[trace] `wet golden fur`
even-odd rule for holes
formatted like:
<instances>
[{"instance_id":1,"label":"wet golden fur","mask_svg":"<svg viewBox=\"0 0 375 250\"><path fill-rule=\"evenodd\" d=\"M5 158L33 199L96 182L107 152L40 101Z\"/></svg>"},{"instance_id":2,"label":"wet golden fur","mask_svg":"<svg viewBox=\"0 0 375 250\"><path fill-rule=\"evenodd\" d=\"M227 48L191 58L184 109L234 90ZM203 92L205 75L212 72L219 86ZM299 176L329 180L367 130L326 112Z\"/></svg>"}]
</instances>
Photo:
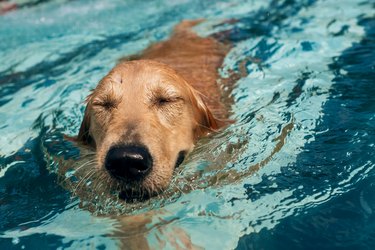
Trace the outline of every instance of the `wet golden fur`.
<instances>
[{"instance_id":1,"label":"wet golden fur","mask_svg":"<svg viewBox=\"0 0 375 250\"><path fill-rule=\"evenodd\" d=\"M78 141L90 146L96 151L97 167L103 170L105 157L111 147L118 145L146 145L153 159L153 165L151 173L140 182L127 183L114 179L120 187L121 191L128 191L150 195L154 195L164 190L169 184L180 153L186 154L191 152L197 139L219 129L226 123L221 120L227 118L228 112L226 106L220 101L221 93L217 84L218 70L229 48L213 39L198 37L190 28L198 21L184 21L176 27L172 37L166 41L155 44L146 49L142 54L129 57L130 61L125 60L113 68L99 83L87 99L87 106L78 137Z\"/></svg>"}]
</instances>

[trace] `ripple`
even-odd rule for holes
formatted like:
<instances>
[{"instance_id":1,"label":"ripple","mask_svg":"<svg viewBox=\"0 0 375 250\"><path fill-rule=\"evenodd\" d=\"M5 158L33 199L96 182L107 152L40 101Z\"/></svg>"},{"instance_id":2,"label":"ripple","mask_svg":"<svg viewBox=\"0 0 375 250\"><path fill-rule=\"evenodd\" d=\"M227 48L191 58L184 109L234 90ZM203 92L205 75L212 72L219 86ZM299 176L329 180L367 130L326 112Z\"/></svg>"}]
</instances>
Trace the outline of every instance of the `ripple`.
<instances>
[{"instance_id":1,"label":"ripple","mask_svg":"<svg viewBox=\"0 0 375 250\"><path fill-rule=\"evenodd\" d=\"M174 247L170 236L191 240L195 245L213 249L231 248L246 249L280 249L280 242L292 248L333 247L368 248L375 242L373 216L375 201L371 195L375 173L374 153L374 29L373 4L369 1L304 1L218 1L212 5L196 0L170 2L164 1L144 2L138 1L103 3L99 1L42 3L32 8L25 8L0 17L9 27L0 26L0 34L7 34L0 47L3 63L0 67L0 145L0 248L31 247L36 243L45 248L86 248L90 246L115 248L142 235L154 246ZM220 72L224 77L244 66L249 76L238 80L230 94L235 101L232 118L237 122L220 133L201 140L180 169L164 196L141 204L125 204L112 193L106 193L73 167L81 160L90 160L79 155L82 151L63 136L76 135L84 109L82 102L89 91L122 56L136 53L154 42L167 38L173 25L186 18L194 19L203 16L208 20L195 28L201 35L211 35L234 44ZM238 21L221 26L221 20L234 18ZM81 190L86 196L76 196ZM138 220L147 222L140 227ZM137 14L140 8L145 14Z\"/></svg>"}]
</instances>

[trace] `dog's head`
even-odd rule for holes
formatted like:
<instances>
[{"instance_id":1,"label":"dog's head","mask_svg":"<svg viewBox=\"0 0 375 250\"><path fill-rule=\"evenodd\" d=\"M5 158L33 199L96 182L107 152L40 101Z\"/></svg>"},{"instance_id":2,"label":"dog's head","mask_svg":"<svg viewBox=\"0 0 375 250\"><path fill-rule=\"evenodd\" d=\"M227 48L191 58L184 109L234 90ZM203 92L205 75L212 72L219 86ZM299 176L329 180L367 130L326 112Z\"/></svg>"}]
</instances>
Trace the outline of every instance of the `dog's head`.
<instances>
[{"instance_id":1,"label":"dog's head","mask_svg":"<svg viewBox=\"0 0 375 250\"><path fill-rule=\"evenodd\" d=\"M99 168L106 171L110 175L112 181L117 183L124 195L141 196L152 196L164 190L170 182L174 170L183 160L186 154L190 152L198 138L218 129L220 125L203 101L199 93L195 90L177 73L166 65L152 61L144 60L126 62L118 65L107 75L103 78L87 99L87 105L83 121L79 130L78 140L95 148Z\"/></svg>"}]
</instances>

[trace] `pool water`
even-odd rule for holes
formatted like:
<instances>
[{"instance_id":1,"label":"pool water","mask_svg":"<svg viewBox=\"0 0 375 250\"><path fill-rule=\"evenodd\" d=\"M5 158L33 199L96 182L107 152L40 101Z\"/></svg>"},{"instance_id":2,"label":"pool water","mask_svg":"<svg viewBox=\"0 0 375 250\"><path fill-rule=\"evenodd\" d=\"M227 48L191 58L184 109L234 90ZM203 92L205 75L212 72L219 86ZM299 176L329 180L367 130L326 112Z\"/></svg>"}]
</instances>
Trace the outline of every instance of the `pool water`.
<instances>
[{"instance_id":1,"label":"pool water","mask_svg":"<svg viewBox=\"0 0 375 250\"><path fill-rule=\"evenodd\" d=\"M375 249L375 3L370 0L257 0L208 1L190 0L168 1L59 1L38 1L0 16L0 249L114 249L144 243L155 249L166 249L198 247L209 249ZM83 184L91 193L86 199L78 197L73 190L64 187L59 169L79 157L80 149L64 139L64 135L76 136L83 114L85 96L121 57L139 52L154 42L168 38L174 25L184 19L208 19L194 29L203 37L225 31L225 39L234 45L219 72L225 77L229 70L237 70L240 62L247 58L257 58L247 63L248 76L238 80L230 94L234 99L232 118L237 122L217 134L200 141L194 151L180 168L171 185L174 189L160 199L153 199L143 204L125 205L112 196L94 192L88 182ZM132 220L148 219L143 228L133 227ZM223 20L233 18L238 21L223 25ZM74 177L67 172L66 180Z\"/></svg>"}]
</instances>

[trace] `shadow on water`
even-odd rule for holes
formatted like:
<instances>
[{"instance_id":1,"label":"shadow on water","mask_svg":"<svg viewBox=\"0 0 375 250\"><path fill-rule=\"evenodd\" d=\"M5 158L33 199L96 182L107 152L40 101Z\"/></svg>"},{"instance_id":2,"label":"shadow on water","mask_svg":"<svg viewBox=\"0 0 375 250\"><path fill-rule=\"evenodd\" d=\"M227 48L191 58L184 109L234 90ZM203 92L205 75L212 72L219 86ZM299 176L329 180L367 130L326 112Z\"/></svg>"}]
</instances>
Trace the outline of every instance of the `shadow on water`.
<instances>
[{"instance_id":1,"label":"shadow on water","mask_svg":"<svg viewBox=\"0 0 375 250\"><path fill-rule=\"evenodd\" d=\"M375 200L373 195L375 175L373 163L367 159L374 159L375 123L374 119L375 107L375 18L361 18L358 23L365 28L366 34L361 42L344 51L339 57L333 59L330 69L335 74L334 83L331 90L331 98L324 106L324 115L315 131L315 141L306 145L303 152L299 154L295 164L283 168L280 174L275 175L272 182L265 179L256 186L249 185L245 186L249 200L257 199L257 194L276 191L267 188L275 183L281 188L287 184L297 198L302 193L310 195L320 190L322 196L339 187L344 188L348 184L344 182L352 174L354 169L358 168L352 181L350 190L340 195L331 194L335 197L320 206L304 209L306 212L285 218L274 229L264 229L259 232L244 236L239 240L237 249L279 249L286 245L291 249L371 249L375 244L375 228L374 223ZM311 245L306 245L306 242L315 242ZM303 183L303 189L298 187Z\"/></svg>"},{"instance_id":2,"label":"shadow on water","mask_svg":"<svg viewBox=\"0 0 375 250\"><path fill-rule=\"evenodd\" d=\"M46 165L44 152L42 152L41 141L46 131L41 116L35 124L35 129L41 132L38 137L29 141L17 152L11 156L6 158L0 158L0 165L5 166L10 166L3 177L0 180L0 232L4 232L10 228L22 231L34 228L40 225L47 220L64 211L71 202L71 194L58 185L56 175L48 171ZM27 246L41 249L50 248L66 245L62 242L63 238L58 236L40 234L38 237L30 236L23 237ZM1 239L0 249L12 249L18 243L16 238Z\"/></svg>"}]
</instances>

